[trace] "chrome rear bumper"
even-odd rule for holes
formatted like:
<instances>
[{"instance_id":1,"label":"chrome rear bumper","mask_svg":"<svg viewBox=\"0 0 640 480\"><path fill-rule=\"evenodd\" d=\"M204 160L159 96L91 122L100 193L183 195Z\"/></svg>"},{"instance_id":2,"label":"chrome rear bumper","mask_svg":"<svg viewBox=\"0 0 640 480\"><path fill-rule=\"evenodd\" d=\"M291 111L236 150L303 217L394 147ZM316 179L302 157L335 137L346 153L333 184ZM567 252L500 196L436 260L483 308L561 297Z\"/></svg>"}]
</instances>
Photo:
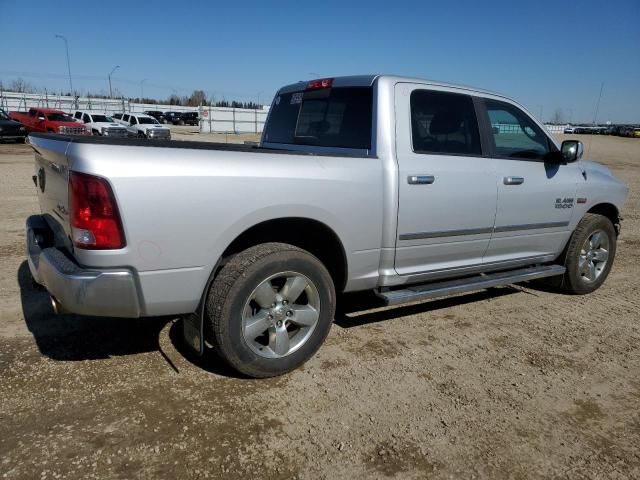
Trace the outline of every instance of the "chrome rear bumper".
<instances>
[{"instance_id":1,"label":"chrome rear bumper","mask_svg":"<svg viewBox=\"0 0 640 480\"><path fill-rule=\"evenodd\" d=\"M141 317L140 303L134 273L127 269L113 269L103 270L81 267L61 250L54 247L49 239L53 238L52 233L44 217L40 215L35 215L28 218L26 224L28 264L34 280L45 287L58 304L66 311L78 314L98 316L127 317Z\"/></svg>"}]
</instances>

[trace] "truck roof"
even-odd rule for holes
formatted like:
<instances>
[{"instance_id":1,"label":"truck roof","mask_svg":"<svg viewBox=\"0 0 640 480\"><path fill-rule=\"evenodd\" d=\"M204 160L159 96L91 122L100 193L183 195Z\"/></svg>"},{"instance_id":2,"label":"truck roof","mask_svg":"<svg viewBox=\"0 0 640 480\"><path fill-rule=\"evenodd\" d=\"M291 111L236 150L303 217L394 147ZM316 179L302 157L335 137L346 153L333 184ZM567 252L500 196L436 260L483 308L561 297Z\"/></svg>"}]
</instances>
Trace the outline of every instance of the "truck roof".
<instances>
[{"instance_id":1,"label":"truck roof","mask_svg":"<svg viewBox=\"0 0 640 480\"><path fill-rule=\"evenodd\" d=\"M333 78L332 87L339 87L372 86L376 80L383 78L398 82L406 82L417 83L434 86L452 88L469 92L492 95L507 98L506 96L492 91L471 86L413 77L384 74L370 74L368 75L361 75L330 77L325 78ZM287 92L304 90L311 79L307 81L302 81L282 87L278 93L287 93Z\"/></svg>"}]
</instances>

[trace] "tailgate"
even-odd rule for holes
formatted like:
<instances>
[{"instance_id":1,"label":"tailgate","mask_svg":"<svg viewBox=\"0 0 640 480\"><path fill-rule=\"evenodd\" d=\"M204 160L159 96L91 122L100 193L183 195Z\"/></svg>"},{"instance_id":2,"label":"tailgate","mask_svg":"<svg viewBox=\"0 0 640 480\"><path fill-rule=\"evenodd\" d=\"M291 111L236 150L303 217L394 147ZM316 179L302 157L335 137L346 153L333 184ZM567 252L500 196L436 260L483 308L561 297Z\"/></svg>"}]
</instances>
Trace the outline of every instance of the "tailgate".
<instances>
[{"instance_id":1,"label":"tailgate","mask_svg":"<svg viewBox=\"0 0 640 480\"><path fill-rule=\"evenodd\" d=\"M35 169L34 173L37 193L41 212L45 217L50 226L56 234L58 246L64 246L58 242L66 243L70 233L68 194L68 184L69 166L66 154L66 150L69 143L65 137L57 138L51 135L33 134L29 136L29 144L33 147L35 155Z\"/></svg>"}]
</instances>

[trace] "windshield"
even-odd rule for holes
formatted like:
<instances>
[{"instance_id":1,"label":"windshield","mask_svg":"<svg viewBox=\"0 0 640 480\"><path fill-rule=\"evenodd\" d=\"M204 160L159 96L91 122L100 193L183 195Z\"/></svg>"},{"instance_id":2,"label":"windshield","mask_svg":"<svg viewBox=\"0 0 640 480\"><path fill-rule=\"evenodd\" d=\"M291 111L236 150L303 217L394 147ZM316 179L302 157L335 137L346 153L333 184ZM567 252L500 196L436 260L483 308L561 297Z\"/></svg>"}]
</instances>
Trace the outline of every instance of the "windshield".
<instances>
[{"instance_id":1,"label":"windshield","mask_svg":"<svg viewBox=\"0 0 640 480\"><path fill-rule=\"evenodd\" d=\"M266 128L264 138L264 142L290 144L301 144L317 146L362 149L371 149L372 119L372 101L373 95L371 87L339 87L281 94L275 98Z\"/></svg>"},{"instance_id":2,"label":"windshield","mask_svg":"<svg viewBox=\"0 0 640 480\"><path fill-rule=\"evenodd\" d=\"M112 118L105 115L99 115L93 114L92 117L93 122L113 122L113 120Z\"/></svg>"},{"instance_id":3,"label":"windshield","mask_svg":"<svg viewBox=\"0 0 640 480\"><path fill-rule=\"evenodd\" d=\"M47 117L49 121L71 122L73 122L74 121L72 117L66 114L60 113L49 113L48 112Z\"/></svg>"},{"instance_id":4,"label":"windshield","mask_svg":"<svg viewBox=\"0 0 640 480\"><path fill-rule=\"evenodd\" d=\"M156 119L152 118L144 117L138 117L138 123L141 124L158 124L159 126L159 122Z\"/></svg>"}]
</instances>

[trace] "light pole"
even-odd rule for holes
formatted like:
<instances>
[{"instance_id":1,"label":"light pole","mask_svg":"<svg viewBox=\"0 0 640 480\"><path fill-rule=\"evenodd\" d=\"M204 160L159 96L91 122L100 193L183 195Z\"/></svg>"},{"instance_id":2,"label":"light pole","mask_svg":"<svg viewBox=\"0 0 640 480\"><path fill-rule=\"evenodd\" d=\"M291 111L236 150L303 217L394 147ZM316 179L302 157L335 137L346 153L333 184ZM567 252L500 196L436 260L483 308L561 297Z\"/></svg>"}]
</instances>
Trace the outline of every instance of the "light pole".
<instances>
[{"instance_id":1,"label":"light pole","mask_svg":"<svg viewBox=\"0 0 640 480\"><path fill-rule=\"evenodd\" d=\"M145 81L149 79L146 78L142 80L141 80L140 84L141 92L141 102L144 102L144 93L143 86Z\"/></svg>"},{"instance_id":2,"label":"light pole","mask_svg":"<svg viewBox=\"0 0 640 480\"><path fill-rule=\"evenodd\" d=\"M55 38L59 38L63 40L65 44L66 52L67 65L68 69L68 74L71 93L72 96L73 94L73 90L71 73L70 68L70 62L69 55L68 42L66 37L58 34L57 35L56 33Z\"/></svg>"},{"instance_id":3,"label":"light pole","mask_svg":"<svg viewBox=\"0 0 640 480\"><path fill-rule=\"evenodd\" d=\"M110 100L112 97L112 89L111 78L112 74L121 66L117 65L119 66L115 66L109 74L108 77L109 82Z\"/></svg>"}]
</instances>

